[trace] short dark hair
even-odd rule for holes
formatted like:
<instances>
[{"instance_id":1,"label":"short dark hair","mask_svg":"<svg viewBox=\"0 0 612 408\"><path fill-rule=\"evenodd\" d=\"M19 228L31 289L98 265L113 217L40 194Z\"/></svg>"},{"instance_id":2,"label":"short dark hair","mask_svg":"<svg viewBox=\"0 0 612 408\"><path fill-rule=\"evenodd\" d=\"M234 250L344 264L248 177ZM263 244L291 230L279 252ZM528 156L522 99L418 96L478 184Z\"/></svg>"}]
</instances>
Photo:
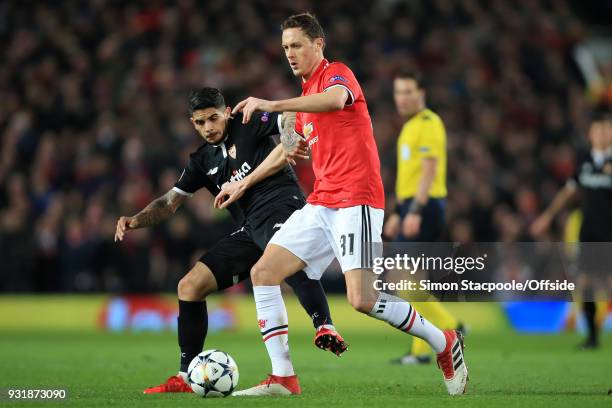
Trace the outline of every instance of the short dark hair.
<instances>
[{"instance_id":1,"label":"short dark hair","mask_svg":"<svg viewBox=\"0 0 612 408\"><path fill-rule=\"evenodd\" d=\"M287 18L281 25L281 30L285 30L291 28L298 28L302 29L305 34L312 40L317 38L321 38L325 39L325 34L323 29L315 15L308 12L304 13L293 15Z\"/></svg>"},{"instance_id":2,"label":"short dark hair","mask_svg":"<svg viewBox=\"0 0 612 408\"><path fill-rule=\"evenodd\" d=\"M394 76L394 79L410 79L414 81L419 89L424 89L423 77L418 71L406 68L402 68L397 71Z\"/></svg>"},{"instance_id":3,"label":"short dark hair","mask_svg":"<svg viewBox=\"0 0 612 408\"><path fill-rule=\"evenodd\" d=\"M195 110L206 109L211 107L218 108L222 108L226 107L224 97L218 89L209 87L204 87L199 89L191 90L188 97L189 101L189 112L191 116Z\"/></svg>"}]
</instances>

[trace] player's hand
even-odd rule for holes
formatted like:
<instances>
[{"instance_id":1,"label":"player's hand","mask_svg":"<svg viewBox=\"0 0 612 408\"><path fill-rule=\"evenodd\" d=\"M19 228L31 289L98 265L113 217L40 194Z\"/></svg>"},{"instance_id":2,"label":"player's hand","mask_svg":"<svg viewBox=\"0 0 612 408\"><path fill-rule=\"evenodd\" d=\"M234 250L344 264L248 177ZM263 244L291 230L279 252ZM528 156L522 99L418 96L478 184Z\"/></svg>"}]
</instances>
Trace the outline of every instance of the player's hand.
<instances>
[{"instance_id":1,"label":"player's hand","mask_svg":"<svg viewBox=\"0 0 612 408\"><path fill-rule=\"evenodd\" d=\"M280 142L282 146L285 156L289 162L291 164L295 165L295 160L296 158L308 160L309 158L309 148L308 144L304 138L292 130L293 131L287 132L282 132L280 136Z\"/></svg>"},{"instance_id":2,"label":"player's hand","mask_svg":"<svg viewBox=\"0 0 612 408\"><path fill-rule=\"evenodd\" d=\"M285 158L288 164L292 166L296 166L298 164L295 161L295 160L290 157L286 156Z\"/></svg>"},{"instance_id":3,"label":"player's hand","mask_svg":"<svg viewBox=\"0 0 612 408\"><path fill-rule=\"evenodd\" d=\"M292 160L299 159L307 160L310 158L308 145L306 141L300 137L291 148L285 151L287 158ZM286 145L283 145L284 150Z\"/></svg>"},{"instance_id":4,"label":"player's hand","mask_svg":"<svg viewBox=\"0 0 612 408\"><path fill-rule=\"evenodd\" d=\"M529 228L530 234L535 237L541 236L545 232L547 231L549 227L552 220L547 214L542 214L533 222Z\"/></svg>"},{"instance_id":5,"label":"player's hand","mask_svg":"<svg viewBox=\"0 0 612 408\"><path fill-rule=\"evenodd\" d=\"M242 123L245 124L249 122L253 113L258 112L256 111L270 112L274 110L271 101L256 98L252 97L249 97L238 103L233 109L231 114L234 115L238 112L243 112L243 118Z\"/></svg>"},{"instance_id":6,"label":"player's hand","mask_svg":"<svg viewBox=\"0 0 612 408\"><path fill-rule=\"evenodd\" d=\"M226 208L234 202L241 198L245 192L248 188L247 184L244 179L239 181L229 182L224 183L221 188L221 192L215 197L214 204L214 208L222 209Z\"/></svg>"},{"instance_id":7,"label":"player's hand","mask_svg":"<svg viewBox=\"0 0 612 408\"><path fill-rule=\"evenodd\" d=\"M395 239L399 235L400 231L401 218L398 213L393 213L387 220L384 225L383 232L384 236L390 239Z\"/></svg>"},{"instance_id":8,"label":"player's hand","mask_svg":"<svg viewBox=\"0 0 612 408\"><path fill-rule=\"evenodd\" d=\"M127 217L124 216L120 217L117 223L115 236L114 238L115 242L118 241L122 241L127 231L131 229L130 224L132 220L132 217Z\"/></svg>"},{"instance_id":9,"label":"player's hand","mask_svg":"<svg viewBox=\"0 0 612 408\"><path fill-rule=\"evenodd\" d=\"M402 233L404 237L409 238L418 235L420 229L422 217L420 214L408 214L405 218L402 224Z\"/></svg>"}]
</instances>

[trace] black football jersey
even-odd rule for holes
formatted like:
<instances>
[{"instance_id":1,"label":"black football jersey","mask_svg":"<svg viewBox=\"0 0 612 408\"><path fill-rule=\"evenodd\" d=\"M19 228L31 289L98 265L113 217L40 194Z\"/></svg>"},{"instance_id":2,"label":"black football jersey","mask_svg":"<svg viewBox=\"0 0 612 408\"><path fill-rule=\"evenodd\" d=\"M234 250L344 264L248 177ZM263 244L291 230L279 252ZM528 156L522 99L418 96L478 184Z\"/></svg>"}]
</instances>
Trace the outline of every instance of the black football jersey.
<instances>
[{"instance_id":1,"label":"black football jersey","mask_svg":"<svg viewBox=\"0 0 612 408\"><path fill-rule=\"evenodd\" d=\"M228 130L225 140L216 146L206 142L190 155L189 160L174 188L179 193L189 195L204 187L214 195L220 193L220 188L224 183L243 179L255 169L268 155L277 146L271 136L280 134L280 113L265 113L253 114L248 124L242 124L242 114L237 115L228 121ZM238 200L238 205L245 218L257 217L259 213L271 205L282 199L290 197L299 197L303 200L303 195L297 183L297 178L291 166L287 165L277 173L261 181L247 190L243 196ZM240 218L236 211L231 211L234 218Z\"/></svg>"},{"instance_id":2,"label":"black football jersey","mask_svg":"<svg viewBox=\"0 0 612 408\"><path fill-rule=\"evenodd\" d=\"M581 206L583 215L583 219L580 234L580 240L584 242L593 241L612 241L612 154L608 154L600 160L595 160L592 152L583 154L575 173L569 183L574 183L580 188Z\"/></svg>"}]
</instances>

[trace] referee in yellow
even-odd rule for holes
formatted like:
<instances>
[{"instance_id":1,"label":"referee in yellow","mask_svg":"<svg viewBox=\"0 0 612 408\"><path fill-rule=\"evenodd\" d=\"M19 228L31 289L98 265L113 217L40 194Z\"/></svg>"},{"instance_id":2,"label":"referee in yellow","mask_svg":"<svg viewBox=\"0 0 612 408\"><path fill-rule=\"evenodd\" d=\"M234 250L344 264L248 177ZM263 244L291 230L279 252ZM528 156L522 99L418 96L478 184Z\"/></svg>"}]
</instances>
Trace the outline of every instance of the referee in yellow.
<instances>
[{"instance_id":1,"label":"referee in yellow","mask_svg":"<svg viewBox=\"0 0 612 408\"><path fill-rule=\"evenodd\" d=\"M405 242L433 242L439 239L444 228L447 190L446 185L446 168L447 164L445 127L440 117L425 105L425 91L419 74L415 72L401 71L394 77L394 100L399 114L407 120L402 129L397 144L396 211L389 217L384 226L384 234L387 238ZM416 303L415 308L425 317L442 329L456 329L459 325L457 319L444 308L438 301ZM410 352L392 362L402 364L425 364L430 362L432 352L424 341L415 337Z\"/></svg>"}]
</instances>

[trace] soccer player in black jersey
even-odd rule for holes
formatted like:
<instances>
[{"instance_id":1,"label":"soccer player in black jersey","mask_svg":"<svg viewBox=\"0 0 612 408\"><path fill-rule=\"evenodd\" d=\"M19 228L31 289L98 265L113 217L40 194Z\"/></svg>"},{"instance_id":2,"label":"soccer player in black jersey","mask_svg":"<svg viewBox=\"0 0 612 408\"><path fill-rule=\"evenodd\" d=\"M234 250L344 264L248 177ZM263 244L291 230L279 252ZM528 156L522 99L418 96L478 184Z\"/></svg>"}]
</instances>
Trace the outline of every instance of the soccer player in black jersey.
<instances>
[{"instance_id":1,"label":"soccer player in black jersey","mask_svg":"<svg viewBox=\"0 0 612 408\"><path fill-rule=\"evenodd\" d=\"M211 293L225 289L249 277L250 269L260 257L270 238L291 214L306 203L292 168L287 163L281 146L276 146L271 137L286 129L293 132L294 118L291 114L261 113L247 124L242 124L242 114L232 118L220 91L213 88L204 88L191 92L189 97L190 119L196 130L205 141L191 156L175 186L163 196L154 200L137 214L131 217L122 217L118 220L115 239L121 241L128 230L155 225L173 214L185 199L203 187L218 197L214 203L221 204L221 189L225 183L241 180L231 186L240 186L241 192L233 192L232 197L241 196L229 209L235 220L245 219L240 228L214 245L178 283L179 312L178 321L178 341L181 351L179 374L171 377L164 384L147 389L144 393L175 392L192 392L185 380L187 368L192 359L202 350L207 331L207 313L205 297ZM339 355L348 348L333 326L326 297L319 281L310 279L301 271L287 279L316 328L315 345Z\"/></svg>"},{"instance_id":2,"label":"soccer player in black jersey","mask_svg":"<svg viewBox=\"0 0 612 408\"><path fill-rule=\"evenodd\" d=\"M593 300L595 288L605 288L604 284L612 271L612 254L598 242L612 243L612 117L608 115L601 115L591 123L588 136L592 149L581 156L574 175L557 194L548 208L532 224L531 231L534 236L538 236L546 230L558 212L570 201L579 193L581 200L582 224L580 228L579 241L580 239L579 267L585 286L585 299ZM588 331L587 339L579 346L582 348L591 349L599 347L599 332L596 322L596 302L586 300L583 305Z\"/></svg>"}]
</instances>

